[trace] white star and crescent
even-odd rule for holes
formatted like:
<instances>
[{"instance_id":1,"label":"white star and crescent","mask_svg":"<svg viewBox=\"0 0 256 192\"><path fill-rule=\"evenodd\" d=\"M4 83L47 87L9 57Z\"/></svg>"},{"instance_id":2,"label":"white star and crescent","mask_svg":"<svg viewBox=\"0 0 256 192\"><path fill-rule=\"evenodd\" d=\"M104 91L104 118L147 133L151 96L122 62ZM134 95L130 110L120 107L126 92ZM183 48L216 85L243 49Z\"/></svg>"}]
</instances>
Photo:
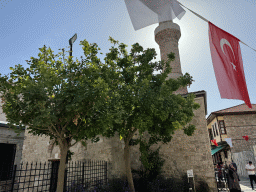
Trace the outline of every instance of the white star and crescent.
<instances>
[{"instance_id":1,"label":"white star and crescent","mask_svg":"<svg viewBox=\"0 0 256 192\"><path fill-rule=\"evenodd\" d=\"M235 59L235 55L231 45L232 44L228 43L230 42L225 39L223 37L220 41L220 45L223 52L225 55L224 49L223 48L224 44L228 45L231 49L233 53ZM232 65L235 71L236 71L236 65L235 65L231 62Z\"/></svg>"}]
</instances>

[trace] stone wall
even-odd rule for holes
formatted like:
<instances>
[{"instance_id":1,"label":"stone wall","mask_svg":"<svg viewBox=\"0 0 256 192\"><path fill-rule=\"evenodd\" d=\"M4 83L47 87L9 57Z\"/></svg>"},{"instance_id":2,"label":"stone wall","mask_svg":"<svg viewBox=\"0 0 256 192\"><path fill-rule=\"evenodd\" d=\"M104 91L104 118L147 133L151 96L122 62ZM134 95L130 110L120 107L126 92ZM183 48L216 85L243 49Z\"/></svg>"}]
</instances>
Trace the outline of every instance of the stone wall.
<instances>
[{"instance_id":1,"label":"stone wall","mask_svg":"<svg viewBox=\"0 0 256 192\"><path fill-rule=\"evenodd\" d=\"M164 172L163 174L167 177L170 176L177 176L181 177L185 174L187 170L193 169L195 176L199 179L195 182L200 182L200 179L204 179L207 183L211 189L211 191L216 191L216 182L214 176L214 167L212 161L211 150L209 140L209 136L205 117L204 98L202 97L196 97L195 102L200 104L201 107L198 110L194 111L195 116L191 122L193 124L196 126L196 130L192 136L188 136L184 134L184 132L180 130L175 133L172 140L169 144L163 145L165 144L159 145L161 146L160 153L165 159L165 163L163 168ZM153 147L158 148L158 144Z\"/></svg>"},{"instance_id":2,"label":"stone wall","mask_svg":"<svg viewBox=\"0 0 256 192\"><path fill-rule=\"evenodd\" d=\"M256 160L253 153L251 152L253 151L244 151L240 152L231 154L233 155L234 162L236 163L237 167L237 171L239 176L247 177L248 176L247 172L245 168L246 164L248 164L248 161L252 161L252 162L255 166L256 161L254 160Z\"/></svg>"},{"instance_id":3,"label":"stone wall","mask_svg":"<svg viewBox=\"0 0 256 192\"><path fill-rule=\"evenodd\" d=\"M22 156L22 151L24 136L24 132L19 135L21 136L17 136L17 134L12 130L8 130L8 128L4 127L0 127L0 143L13 144L17 145L16 146L16 148L15 159L14 164L19 164L21 160Z\"/></svg>"},{"instance_id":4,"label":"stone wall","mask_svg":"<svg viewBox=\"0 0 256 192\"><path fill-rule=\"evenodd\" d=\"M187 136L181 131L177 131L173 137L172 141L168 144L160 144L152 146L153 151L160 146L160 155L165 159L165 163L163 169L164 170L163 175L167 177L175 176L182 177L188 169L193 169L196 176L200 181L200 178L205 180L213 191L216 186L214 175L214 168L212 163L212 159L208 133L206 123L205 114L204 97L198 97L194 100L202 106L199 109L195 111L195 116L190 124L196 125L196 130L193 136ZM123 154L124 145L123 140L120 141L118 133L112 138L106 138L100 137L100 141L97 143L88 142L86 147L82 146L80 142L70 149L74 154L72 157L72 161L81 161L85 159L108 161L108 178L115 176L120 177L125 174ZM26 130L25 134L27 139L24 142L22 162L32 162L37 161L44 162L49 160L47 159L59 158L59 146L51 146L52 144L48 137L42 136L34 136ZM138 169L141 164L139 160L140 153L139 150L139 145L131 147L131 165L133 169ZM133 137L136 139L137 136Z\"/></svg>"},{"instance_id":5,"label":"stone wall","mask_svg":"<svg viewBox=\"0 0 256 192\"><path fill-rule=\"evenodd\" d=\"M72 157L72 161L76 161L91 160L102 160L108 162L108 178L111 178L113 176L121 177L125 172L123 153L124 146L123 139L121 142L117 133L114 138L106 138L100 137L100 141L97 143L92 143L89 140L85 148L80 142L73 146L70 150L75 153ZM32 162L37 161L44 162L54 158L60 158L60 153L59 146L51 146L51 142L49 137L42 136L42 137L35 136L28 133L27 129L25 133L26 135L26 139L24 143L23 155L22 162Z\"/></svg>"},{"instance_id":6,"label":"stone wall","mask_svg":"<svg viewBox=\"0 0 256 192\"><path fill-rule=\"evenodd\" d=\"M14 164L19 164L21 160L22 156L22 152L24 137L24 130L18 137L17 134L11 129L6 128L8 127L0 127L0 143L13 144L17 145L16 146L16 151ZM3 104L0 98L0 121L5 122L6 122L6 117L4 113L3 114L2 106Z\"/></svg>"},{"instance_id":7,"label":"stone wall","mask_svg":"<svg viewBox=\"0 0 256 192\"><path fill-rule=\"evenodd\" d=\"M232 152L232 156L234 161L237 165L238 169L238 174L242 176L247 176L247 173L245 169L245 165L248 164L248 161L252 161L254 165L256 162L255 156L256 156L255 150L256 142L256 114L244 114L242 115L225 115L223 116L227 132L228 137L233 139L232 140L232 146L233 144ZM242 138L242 136L246 136L244 135L249 135L249 139L250 140L246 141Z\"/></svg>"},{"instance_id":8,"label":"stone wall","mask_svg":"<svg viewBox=\"0 0 256 192\"><path fill-rule=\"evenodd\" d=\"M228 137L232 138L232 142L233 146L232 151L234 153L236 153L244 151L251 150L251 146L256 145L256 139L252 139L256 137L256 114L245 114L243 115L226 115L223 117L224 119ZM246 141L242 138L242 136L246 136L244 135L249 135L249 139L250 140Z\"/></svg>"},{"instance_id":9,"label":"stone wall","mask_svg":"<svg viewBox=\"0 0 256 192\"><path fill-rule=\"evenodd\" d=\"M195 116L190 124L196 125L196 130L193 136L186 136L183 131L177 131L173 137L172 141L168 144L158 144L151 147L154 150L161 146L160 150L160 154L165 160L163 175L167 177L173 177L171 176L181 177L185 174L187 170L192 169L194 170L194 174L198 179L197 183L203 178L207 183L213 192L216 187L214 175L214 168L212 162L211 150L209 141L209 137L206 123L205 114L204 97L198 97L194 100L202 106L199 109L195 111ZM125 174L124 160L123 156L124 150L124 144L123 140L120 141L118 133L112 138L106 138L100 137L100 141L97 143L91 143L89 140L86 147L82 146L80 142L70 149L74 154L72 157L72 161L81 161L85 159L98 160L104 160L109 162L108 171L108 178L112 178L114 176L120 177ZM24 143L23 158L23 162L40 161L46 161L51 158L59 158L59 147L54 145L51 151L51 142L49 141L49 137L40 137L29 134L26 129L26 139ZM139 160L140 154L139 149L139 145L131 147L131 167L134 169L138 169L141 165ZM136 139L137 135L133 137Z\"/></svg>"}]
</instances>

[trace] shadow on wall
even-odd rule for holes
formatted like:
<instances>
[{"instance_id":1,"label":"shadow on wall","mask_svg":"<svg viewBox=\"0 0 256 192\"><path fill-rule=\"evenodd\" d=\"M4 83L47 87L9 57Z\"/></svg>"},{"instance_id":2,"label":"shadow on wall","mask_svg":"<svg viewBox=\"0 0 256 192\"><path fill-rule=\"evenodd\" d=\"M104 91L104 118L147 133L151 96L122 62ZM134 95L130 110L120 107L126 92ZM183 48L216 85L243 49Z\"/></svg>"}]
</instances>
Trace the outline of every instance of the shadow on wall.
<instances>
[{"instance_id":1,"label":"shadow on wall","mask_svg":"<svg viewBox=\"0 0 256 192\"><path fill-rule=\"evenodd\" d=\"M200 178L198 178L195 174L195 176L194 180L196 181L195 184L196 192L209 192L210 190L209 186L208 185L204 179ZM182 179L180 179L180 180L183 184L184 187L183 188L182 192L186 192L189 191L190 184L188 183L188 179L187 175L183 175ZM177 191L182 191L178 189L177 189ZM175 179L178 181L179 182L179 179ZM193 187L192 185L191 187Z\"/></svg>"},{"instance_id":2,"label":"shadow on wall","mask_svg":"<svg viewBox=\"0 0 256 192\"><path fill-rule=\"evenodd\" d=\"M156 181L146 184L147 183L141 184L142 183L138 180L134 180L134 184L136 189L136 191L141 192L145 191L146 188L148 192L168 191L169 192L188 192L189 190L189 186L188 179L186 174L185 174L180 178L172 177L167 179L161 176L155 180ZM196 191L199 192L210 192L210 190L207 183L202 179L201 180L196 177L195 176L195 180L199 181L197 182L196 183Z\"/></svg>"},{"instance_id":3,"label":"shadow on wall","mask_svg":"<svg viewBox=\"0 0 256 192\"><path fill-rule=\"evenodd\" d=\"M160 176L155 180L151 182L146 181L140 178L134 178L134 185L136 192L146 192L144 191L151 192L167 191L170 192L187 192L189 191L189 187L187 175L185 175L181 178L177 178L173 177L167 179L162 176ZM107 185L108 186L102 187L97 188L96 192L102 192L106 191L110 192L115 191L124 192L128 190L128 183L125 177L122 178L116 178L110 179ZM196 191L199 192L210 192L209 188L206 182L202 180L196 183Z\"/></svg>"}]
</instances>

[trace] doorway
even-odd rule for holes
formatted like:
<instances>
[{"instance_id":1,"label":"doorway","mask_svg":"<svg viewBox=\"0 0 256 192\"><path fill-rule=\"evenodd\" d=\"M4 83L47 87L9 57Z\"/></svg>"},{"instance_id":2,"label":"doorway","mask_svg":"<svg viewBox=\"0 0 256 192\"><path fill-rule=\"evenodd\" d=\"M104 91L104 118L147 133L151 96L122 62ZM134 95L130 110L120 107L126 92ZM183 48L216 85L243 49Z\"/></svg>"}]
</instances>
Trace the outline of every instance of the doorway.
<instances>
[{"instance_id":1,"label":"doorway","mask_svg":"<svg viewBox=\"0 0 256 192\"><path fill-rule=\"evenodd\" d=\"M1 154L0 159L0 181L9 180L12 178L13 169L15 157L16 151L16 144L12 144L0 143L0 148L2 156Z\"/></svg>"}]
</instances>

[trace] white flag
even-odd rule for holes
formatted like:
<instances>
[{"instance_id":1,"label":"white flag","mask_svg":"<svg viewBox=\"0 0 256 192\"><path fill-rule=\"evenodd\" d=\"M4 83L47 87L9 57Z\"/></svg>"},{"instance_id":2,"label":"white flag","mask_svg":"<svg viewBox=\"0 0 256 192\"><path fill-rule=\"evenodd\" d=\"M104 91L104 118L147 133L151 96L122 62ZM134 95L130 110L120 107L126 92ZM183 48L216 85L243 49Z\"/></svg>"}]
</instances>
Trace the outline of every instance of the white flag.
<instances>
[{"instance_id":1,"label":"white flag","mask_svg":"<svg viewBox=\"0 0 256 192\"><path fill-rule=\"evenodd\" d=\"M162 22L172 20L176 18L180 19L184 16L185 12L185 10L181 7L177 1L178 0L125 0L125 3L131 20L134 28L136 30L146 27L153 24Z\"/></svg>"},{"instance_id":2,"label":"white flag","mask_svg":"<svg viewBox=\"0 0 256 192\"><path fill-rule=\"evenodd\" d=\"M233 145L232 147L232 142L231 138L225 138L225 140L229 145L232 149Z\"/></svg>"}]
</instances>

